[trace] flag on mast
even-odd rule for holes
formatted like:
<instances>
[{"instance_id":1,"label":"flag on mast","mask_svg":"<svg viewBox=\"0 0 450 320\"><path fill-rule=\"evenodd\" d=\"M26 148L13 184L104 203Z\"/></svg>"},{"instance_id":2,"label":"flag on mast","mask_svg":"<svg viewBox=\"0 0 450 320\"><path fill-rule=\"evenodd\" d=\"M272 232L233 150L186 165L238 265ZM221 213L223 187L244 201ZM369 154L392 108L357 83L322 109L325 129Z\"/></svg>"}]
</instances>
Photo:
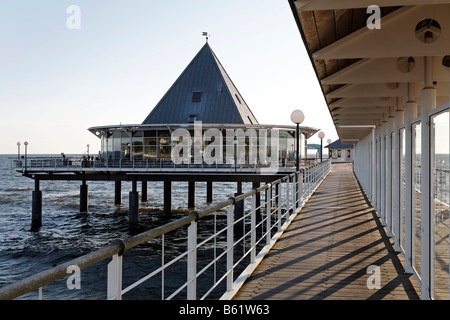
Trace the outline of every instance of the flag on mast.
<instances>
[{"instance_id":1,"label":"flag on mast","mask_svg":"<svg viewBox=\"0 0 450 320\"><path fill-rule=\"evenodd\" d=\"M208 42L208 40L209 36L207 32L202 32L202 36L205 36L206 38L206 42Z\"/></svg>"}]
</instances>

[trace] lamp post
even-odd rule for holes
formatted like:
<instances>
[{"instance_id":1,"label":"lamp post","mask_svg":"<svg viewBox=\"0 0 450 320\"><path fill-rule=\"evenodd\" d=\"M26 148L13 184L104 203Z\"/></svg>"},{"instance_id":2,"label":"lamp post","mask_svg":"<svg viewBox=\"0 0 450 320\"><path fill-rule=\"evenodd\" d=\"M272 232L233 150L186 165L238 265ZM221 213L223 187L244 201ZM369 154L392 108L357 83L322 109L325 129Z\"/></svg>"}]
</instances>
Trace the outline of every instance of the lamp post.
<instances>
[{"instance_id":1,"label":"lamp post","mask_svg":"<svg viewBox=\"0 0 450 320\"><path fill-rule=\"evenodd\" d=\"M18 160L20 160L20 149L21 143L19 142L17 142L18 150Z\"/></svg>"},{"instance_id":2,"label":"lamp post","mask_svg":"<svg viewBox=\"0 0 450 320\"><path fill-rule=\"evenodd\" d=\"M26 141L24 142L25 150L25 173L27 170L27 150L28 142Z\"/></svg>"},{"instance_id":3,"label":"lamp post","mask_svg":"<svg viewBox=\"0 0 450 320\"><path fill-rule=\"evenodd\" d=\"M322 158L322 153L323 143L323 139L325 136L325 135L321 130L318 135L321 140L320 155L320 161L321 163L323 159Z\"/></svg>"},{"instance_id":4,"label":"lamp post","mask_svg":"<svg viewBox=\"0 0 450 320\"><path fill-rule=\"evenodd\" d=\"M331 150L329 146L328 153L328 158L331 158ZM327 141L328 145L330 145L332 141L333 140L329 139Z\"/></svg>"},{"instance_id":5,"label":"lamp post","mask_svg":"<svg viewBox=\"0 0 450 320\"><path fill-rule=\"evenodd\" d=\"M91 145L87 144L87 156L89 159L89 150L90 146Z\"/></svg>"},{"instance_id":6,"label":"lamp post","mask_svg":"<svg viewBox=\"0 0 450 320\"><path fill-rule=\"evenodd\" d=\"M297 109L298 110L294 110L291 114L291 121L296 124L296 171L300 171L299 160L300 156L299 147L299 126L304 120L305 119L304 114L302 111Z\"/></svg>"}]
</instances>

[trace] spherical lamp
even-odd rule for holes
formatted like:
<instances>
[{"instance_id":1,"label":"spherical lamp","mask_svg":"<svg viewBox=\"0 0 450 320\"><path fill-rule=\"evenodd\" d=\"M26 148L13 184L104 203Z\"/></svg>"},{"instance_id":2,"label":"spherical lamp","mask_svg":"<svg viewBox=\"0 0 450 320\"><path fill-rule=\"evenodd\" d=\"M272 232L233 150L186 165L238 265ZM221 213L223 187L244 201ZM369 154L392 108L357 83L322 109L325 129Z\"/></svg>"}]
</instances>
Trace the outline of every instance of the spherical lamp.
<instances>
[{"instance_id":1,"label":"spherical lamp","mask_svg":"<svg viewBox=\"0 0 450 320\"><path fill-rule=\"evenodd\" d=\"M296 109L298 110L294 110L291 114L291 121L296 124L299 124L303 122L305 118L304 113L300 110Z\"/></svg>"}]
</instances>

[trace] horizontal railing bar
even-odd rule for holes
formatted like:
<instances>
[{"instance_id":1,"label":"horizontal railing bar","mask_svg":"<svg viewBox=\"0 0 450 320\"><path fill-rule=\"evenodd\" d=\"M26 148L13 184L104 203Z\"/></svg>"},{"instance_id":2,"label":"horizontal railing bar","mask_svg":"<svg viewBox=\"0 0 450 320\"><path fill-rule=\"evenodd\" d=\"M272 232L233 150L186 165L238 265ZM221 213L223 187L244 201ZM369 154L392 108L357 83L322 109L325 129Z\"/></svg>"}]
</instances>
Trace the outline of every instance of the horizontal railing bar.
<instances>
[{"instance_id":1,"label":"horizontal railing bar","mask_svg":"<svg viewBox=\"0 0 450 320\"><path fill-rule=\"evenodd\" d=\"M67 270L69 266L75 265L82 269L109 258L122 251L122 247L121 240L117 241L115 240L110 244L102 248L54 267L31 276L7 286L0 288L0 300L10 300L40 288L64 277L68 275Z\"/></svg>"},{"instance_id":2,"label":"horizontal railing bar","mask_svg":"<svg viewBox=\"0 0 450 320\"><path fill-rule=\"evenodd\" d=\"M141 279L130 285L126 288L122 290L122 294L124 294L138 285L146 281L165 269L181 259L193 251L192 249L186 251L174 258L157 269L156 269L146 276Z\"/></svg>"}]
</instances>

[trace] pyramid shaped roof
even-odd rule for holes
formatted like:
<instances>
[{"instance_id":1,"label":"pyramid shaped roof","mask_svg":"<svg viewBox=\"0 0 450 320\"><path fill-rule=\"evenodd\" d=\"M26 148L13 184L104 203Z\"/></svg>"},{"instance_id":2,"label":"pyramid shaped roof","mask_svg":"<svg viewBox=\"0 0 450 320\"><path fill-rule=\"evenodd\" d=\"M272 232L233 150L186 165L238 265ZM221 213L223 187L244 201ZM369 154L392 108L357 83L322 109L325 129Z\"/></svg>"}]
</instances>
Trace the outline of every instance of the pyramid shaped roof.
<instances>
[{"instance_id":1,"label":"pyramid shaped roof","mask_svg":"<svg viewBox=\"0 0 450 320\"><path fill-rule=\"evenodd\" d=\"M252 124L258 124L258 122L212 50L208 43L206 43L163 97L150 113L142 124L168 124L189 123L195 121L201 121L205 123Z\"/></svg>"}]
</instances>

